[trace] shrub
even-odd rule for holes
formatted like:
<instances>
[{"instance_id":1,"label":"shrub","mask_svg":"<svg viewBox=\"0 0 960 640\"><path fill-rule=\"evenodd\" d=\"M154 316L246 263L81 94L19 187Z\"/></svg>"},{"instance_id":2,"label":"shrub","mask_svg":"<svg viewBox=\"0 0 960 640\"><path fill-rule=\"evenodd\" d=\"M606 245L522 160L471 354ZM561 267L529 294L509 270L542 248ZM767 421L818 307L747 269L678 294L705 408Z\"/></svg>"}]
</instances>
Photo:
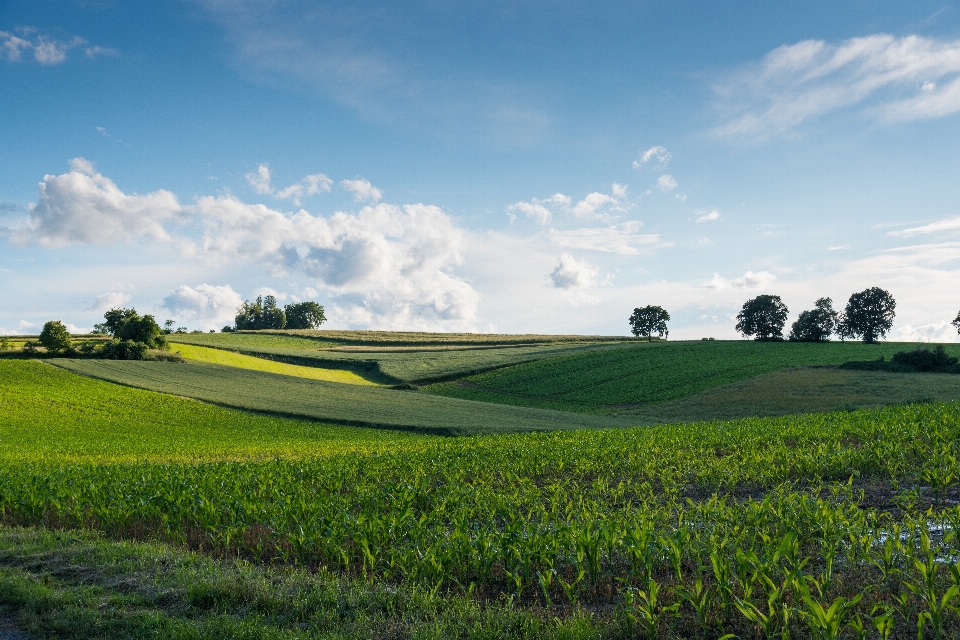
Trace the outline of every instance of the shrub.
<instances>
[{"instance_id":1,"label":"shrub","mask_svg":"<svg viewBox=\"0 0 960 640\"><path fill-rule=\"evenodd\" d=\"M39 342L49 353L57 353L69 349L71 345L71 337L64 324L59 321L50 321L45 323L39 337Z\"/></svg>"},{"instance_id":2,"label":"shrub","mask_svg":"<svg viewBox=\"0 0 960 640\"><path fill-rule=\"evenodd\" d=\"M99 356L105 359L124 360L144 360L149 347L144 343L127 340L119 340L115 339L103 345L99 351Z\"/></svg>"},{"instance_id":3,"label":"shrub","mask_svg":"<svg viewBox=\"0 0 960 640\"><path fill-rule=\"evenodd\" d=\"M896 353L892 358L892 362L900 365L912 367L914 370L922 372L941 371L950 367L958 363L958 358L949 356L945 351L943 345L939 345L932 351L926 348L918 348L912 351L901 351Z\"/></svg>"}]
</instances>

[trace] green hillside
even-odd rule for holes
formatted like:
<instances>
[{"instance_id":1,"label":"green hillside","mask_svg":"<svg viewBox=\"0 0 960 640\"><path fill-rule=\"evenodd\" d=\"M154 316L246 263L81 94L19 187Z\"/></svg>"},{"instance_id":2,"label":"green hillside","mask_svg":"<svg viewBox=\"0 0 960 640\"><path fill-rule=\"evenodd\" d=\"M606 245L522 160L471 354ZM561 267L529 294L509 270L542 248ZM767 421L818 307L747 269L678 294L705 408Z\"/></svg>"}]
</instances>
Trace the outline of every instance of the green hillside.
<instances>
[{"instance_id":1,"label":"green hillside","mask_svg":"<svg viewBox=\"0 0 960 640\"><path fill-rule=\"evenodd\" d=\"M383 427L449 435L566 429L588 429L631 426L636 420L606 416L595 416L471 401L413 392L326 382L198 362L182 363L56 359L49 362L70 371L130 386L197 399L228 407L351 425Z\"/></svg>"},{"instance_id":2,"label":"green hillside","mask_svg":"<svg viewBox=\"0 0 960 640\"><path fill-rule=\"evenodd\" d=\"M698 341L694 342L631 343L612 348L539 360L468 377L460 381L437 384L424 388L430 393L479 401L589 413L611 413L693 395L697 393L789 367L838 364L853 360L872 360L882 356L889 359L895 352L914 347L903 343L886 343L871 345L850 342L808 343L737 341ZM950 345L947 352L960 356L960 345Z\"/></svg>"}]
</instances>

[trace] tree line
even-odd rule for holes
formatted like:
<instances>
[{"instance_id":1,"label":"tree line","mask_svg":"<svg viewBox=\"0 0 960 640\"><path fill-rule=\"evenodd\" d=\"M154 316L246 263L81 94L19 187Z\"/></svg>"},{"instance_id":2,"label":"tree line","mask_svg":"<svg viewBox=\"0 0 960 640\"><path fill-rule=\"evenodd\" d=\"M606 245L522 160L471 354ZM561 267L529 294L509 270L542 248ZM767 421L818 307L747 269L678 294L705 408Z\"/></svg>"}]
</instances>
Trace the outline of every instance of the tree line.
<instances>
[{"instance_id":1,"label":"tree line","mask_svg":"<svg viewBox=\"0 0 960 640\"><path fill-rule=\"evenodd\" d=\"M896 302L889 292L878 287L872 287L851 295L843 311L834 311L832 298L826 297L818 299L813 309L803 311L792 325L787 340L803 342L825 342L835 335L842 341L852 338L859 338L865 343L875 343L891 329L895 316ZM761 295L746 301L737 316L736 330L746 337L762 341L781 341L789 310L778 295ZM649 305L635 309L628 320L633 336L652 340L655 333L661 339L669 335L666 322L670 320L670 314L660 306ZM960 334L960 311L951 323Z\"/></svg>"}]
</instances>

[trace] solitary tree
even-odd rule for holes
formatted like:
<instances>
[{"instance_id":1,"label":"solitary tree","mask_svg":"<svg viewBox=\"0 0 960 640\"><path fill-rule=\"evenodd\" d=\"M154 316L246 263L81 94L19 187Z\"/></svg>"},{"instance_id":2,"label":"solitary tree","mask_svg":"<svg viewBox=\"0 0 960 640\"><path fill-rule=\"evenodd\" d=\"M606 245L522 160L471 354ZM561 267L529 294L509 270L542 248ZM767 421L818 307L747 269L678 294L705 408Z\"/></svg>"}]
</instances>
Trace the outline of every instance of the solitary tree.
<instances>
[{"instance_id":1,"label":"solitary tree","mask_svg":"<svg viewBox=\"0 0 960 640\"><path fill-rule=\"evenodd\" d=\"M636 338L646 337L648 341L652 341L652 333L657 333L661 339L669 335L666 322L670 320L670 314L660 306L649 305L642 308L635 308L629 319L629 323L631 327L631 331Z\"/></svg>"},{"instance_id":2,"label":"solitary tree","mask_svg":"<svg viewBox=\"0 0 960 640\"><path fill-rule=\"evenodd\" d=\"M71 337L64 324L59 321L50 321L45 323L39 337L39 343L46 348L47 352L56 353L69 349L71 345Z\"/></svg>"},{"instance_id":3,"label":"solitary tree","mask_svg":"<svg viewBox=\"0 0 960 640\"><path fill-rule=\"evenodd\" d=\"M816 300L815 309L802 312L792 326L789 340L794 341L821 342L829 340L829 336L834 332L838 321L838 313L832 309L832 298L827 297Z\"/></svg>"},{"instance_id":4,"label":"solitary tree","mask_svg":"<svg viewBox=\"0 0 960 640\"><path fill-rule=\"evenodd\" d=\"M746 302L737 316L738 323L735 328L745 336L756 336L756 339L761 341L782 340L782 333L789 311L779 296L771 295L761 295Z\"/></svg>"},{"instance_id":5,"label":"solitary tree","mask_svg":"<svg viewBox=\"0 0 960 640\"><path fill-rule=\"evenodd\" d=\"M957 316L951 323L957 330L959 334L960 332L960 313L959 311Z\"/></svg>"},{"instance_id":6,"label":"solitary tree","mask_svg":"<svg viewBox=\"0 0 960 640\"><path fill-rule=\"evenodd\" d=\"M852 294L844 311L845 322L852 336L861 337L864 343L876 343L879 338L885 336L892 326L896 304L894 299L890 293L878 287L872 287L861 292Z\"/></svg>"},{"instance_id":7,"label":"solitary tree","mask_svg":"<svg viewBox=\"0 0 960 640\"><path fill-rule=\"evenodd\" d=\"M317 329L326 319L323 307L317 303L312 301L304 301L304 302L286 305L283 310L286 318L286 329Z\"/></svg>"},{"instance_id":8,"label":"solitary tree","mask_svg":"<svg viewBox=\"0 0 960 640\"><path fill-rule=\"evenodd\" d=\"M286 319L284 311L277 307L275 296L258 297L255 302L246 301L237 308L237 314L234 318L237 330L282 329L286 326Z\"/></svg>"},{"instance_id":9,"label":"solitary tree","mask_svg":"<svg viewBox=\"0 0 960 640\"><path fill-rule=\"evenodd\" d=\"M161 329L152 315L140 316L134 308L126 309L119 309L115 308L108 311L104 314L105 322L95 326L98 333L108 334L117 340L141 343L150 348L164 349L167 344Z\"/></svg>"}]
</instances>

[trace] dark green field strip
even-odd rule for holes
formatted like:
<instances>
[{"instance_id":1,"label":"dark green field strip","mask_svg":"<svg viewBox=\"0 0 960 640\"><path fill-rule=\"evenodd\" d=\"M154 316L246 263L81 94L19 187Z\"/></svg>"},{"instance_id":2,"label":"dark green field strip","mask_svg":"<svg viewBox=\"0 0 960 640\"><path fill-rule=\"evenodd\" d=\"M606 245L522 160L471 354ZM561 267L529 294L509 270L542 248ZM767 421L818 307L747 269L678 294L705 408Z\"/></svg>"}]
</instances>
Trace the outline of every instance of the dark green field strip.
<instances>
[{"instance_id":1,"label":"dark green field strip","mask_svg":"<svg viewBox=\"0 0 960 640\"><path fill-rule=\"evenodd\" d=\"M319 348L316 342L304 339L270 335L241 333L237 334L203 334L174 336L172 341L226 349L246 354L302 365L351 370L375 382L393 384L400 383L425 384L468 376L519 363L561 356L622 347L625 343L566 343L529 346L472 347L447 351L426 350L418 351L342 352Z\"/></svg>"},{"instance_id":2,"label":"dark green field strip","mask_svg":"<svg viewBox=\"0 0 960 640\"><path fill-rule=\"evenodd\" d=\"M338 330L320 330L259 331L260 334L266 333L283 336L299 336L311 339L333 342L344 345L392 346L421 345L453 345L472 346L484 344L493 345L543 344L571 342L577 343L588 342L604 342L625 340L626 336L568 335L526 334L445 333L389 331Z\"/></svg>"},{"instance_id":3,"label":"dark green field strip","mask_svg":"<svg viewBox=\"0 0 960 640\"><path fill-rule=\"evenodd\" d=\"M592 416L468 401L414 392L336 384L195 362L179 363L59 359L51 362L74 372L135 387L193 398L225 406L280 415L302 417L340 424L380 427L454 435L630 426L632 419Z\"/></svg>"},{"instance_id":4,"label":"dark green field strip","mask_svg":"<svg viewBox=\"0 0 960 640\"><path fill-rule=\"evenodd\" d=\"M429 387L427 391L447 396L506 404L587 412L605 412L679 398L788 367L837 364L852 360L870 360L883 356L889 359L895 352L914 347L903 343L885 343L878 345L864 345L860 343L763 343L751 341L700 341L696 342L638 344L527 363L471 377L465 383L447 383ZM951 345L947 351L960 353L960 345Z\"/></svg>"}]
</instances>

